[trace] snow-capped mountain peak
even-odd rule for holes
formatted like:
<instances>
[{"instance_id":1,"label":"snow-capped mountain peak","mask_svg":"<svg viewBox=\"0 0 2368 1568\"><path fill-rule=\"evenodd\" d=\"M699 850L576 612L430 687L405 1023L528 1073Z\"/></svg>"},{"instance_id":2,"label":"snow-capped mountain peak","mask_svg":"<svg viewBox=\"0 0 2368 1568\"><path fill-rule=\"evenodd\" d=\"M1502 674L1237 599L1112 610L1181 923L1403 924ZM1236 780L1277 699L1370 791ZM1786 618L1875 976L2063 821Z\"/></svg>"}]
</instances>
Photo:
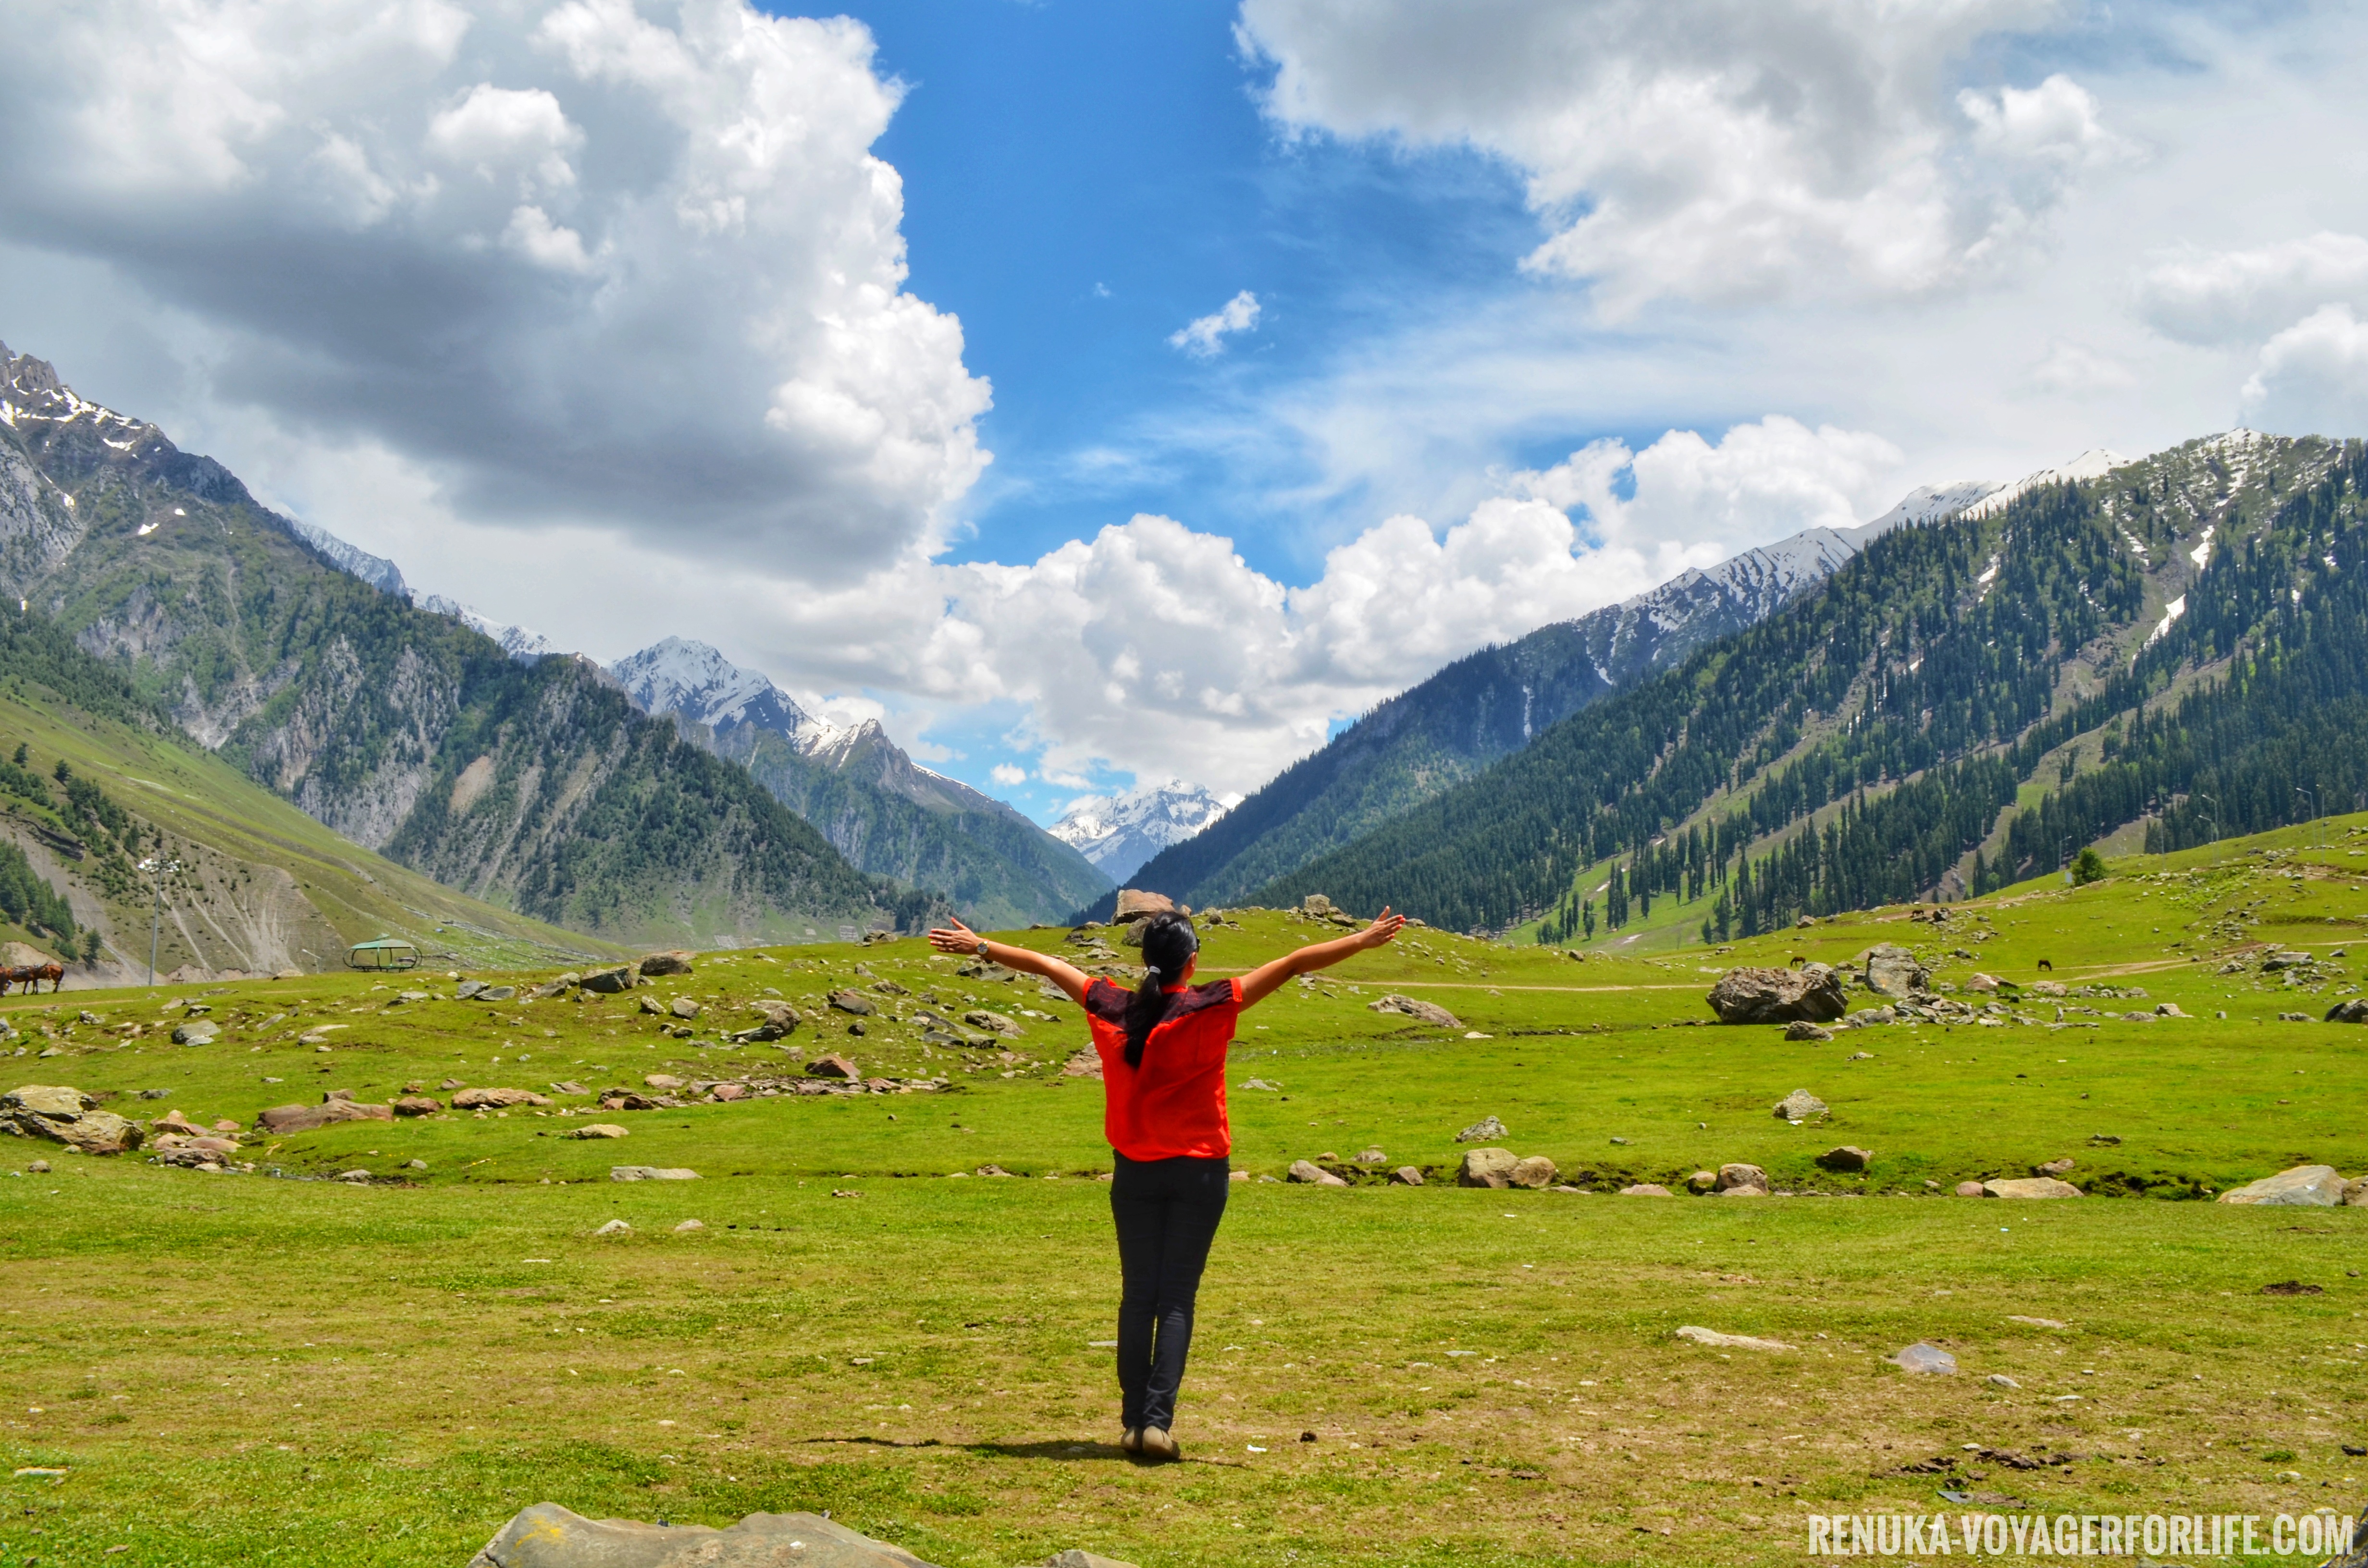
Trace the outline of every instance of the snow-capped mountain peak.
<instances>
[{"instance_id":1,"label":"snow-capped mountain peak","mask_svg":"<svg viewBox=\"0 0 2368 1568\"><path fill-rule=\"evenodd\" d=\"M1224 814L1241 797L1222 798L1201 787L1177 780L1139 786L1113 796L1092 796L1074 801L1061 819L1045 831L1076 849L1105 874L1120 883L1161 850L1198 834Z\"/></svg>"},{"instance_id":2,"label":"snow-capped mountain peak","mask_svg":"<svg viewBox=\"0 0 2368 1568\"><path fill-rule=\"evenodd\" d=\"M763 675L734 665L717 649L701 642L671 636L615 664L610 670L637 706L653 714L668 714L710 727L720 733L745 724L771 731L789 738L802 754L810 755L841 738L837 728L809 714Z\"/></svg>"},{"instance_id":3,"label":"snow-capped mountain peak","mask_svg":"<svg viewBox=\"0 0 2368 1568\"><path fill-rule=\"evenodd\" d=\"M1961 515L1976 519L1993 516L2027 493L2045 485L2097 479L2132 460L2107 449L2093 449L2065 463L2038 471L2012 483L1998 486L1977 502L1962 509Z\"/></svg>"},{"instance_id":4,"label":"snow-capped mountain peak","mask_svg":"<svg viewBox=\"0 0 2368 1568\"><path fill-rule=\"evenodd\" d=\"M495 641L512 660L529 664L561 652L545 635L521 626L500 623L479 611L445 596L421 593L415 589L407 591L411 602L418 608L454 619ZM347 571L355 568L337 562Z\"/></svg>"}]
</instances>

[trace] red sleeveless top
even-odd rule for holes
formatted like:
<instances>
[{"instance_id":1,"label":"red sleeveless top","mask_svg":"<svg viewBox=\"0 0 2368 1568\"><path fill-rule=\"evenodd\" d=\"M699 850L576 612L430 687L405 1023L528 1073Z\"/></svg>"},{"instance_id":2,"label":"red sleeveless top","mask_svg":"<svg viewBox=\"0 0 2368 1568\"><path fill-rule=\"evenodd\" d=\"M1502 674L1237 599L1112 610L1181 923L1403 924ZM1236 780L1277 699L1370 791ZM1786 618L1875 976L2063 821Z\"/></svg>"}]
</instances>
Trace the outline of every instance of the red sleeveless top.
<instances>
[{"instance_id":1,"label":"red sleeveless top","mask_svg":"<svg viewBox=\"0 0 2368 1568\"><path fill-rule=\"evenodd\" d=\"M1183 1156L1222 1159L1231 1153L1224 1079L1227 1052L1243 1005L1239 980L1232 978L1193 986L1167 988L1174 998L1166 1016L1148 1037L1139 1068L1127 1065L1124 1017L1131 992L1099 977L1089 983L1085 995L1087 1017L1102 1068L1106 1096L1105 1133L1112 1148L1131 1160L1146 1161Z\"/></svg>"}]
</instances>

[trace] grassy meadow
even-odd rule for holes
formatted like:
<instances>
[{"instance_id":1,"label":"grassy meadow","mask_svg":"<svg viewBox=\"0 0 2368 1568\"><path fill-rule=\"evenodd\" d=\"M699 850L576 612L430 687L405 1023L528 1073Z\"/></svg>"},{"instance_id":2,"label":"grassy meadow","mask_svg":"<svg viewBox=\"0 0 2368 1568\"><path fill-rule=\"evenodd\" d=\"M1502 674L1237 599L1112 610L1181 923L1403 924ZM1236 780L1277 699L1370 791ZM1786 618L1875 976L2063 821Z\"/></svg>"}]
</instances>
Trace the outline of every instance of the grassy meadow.
<instances>
[{"instance_id":1,"label":"grassy meadow","mask_svg":"<svg viewBox=\"0 0 2368 1568\"><path fill-rule=\"evenodd\" d=\"M527 1001L529 970L508 1003L457 1002L445 971L0 999L16 1083L74 1084L123 1115L239 1121L255 1174L214 1174L0 1143L0 1416L11 1476L0 1557L47 1562L461 1564L518 1506L550 1498L584 1513L721 1524L752 1510L818 1509L950 1568L1024 1563L1075 1544L1139 1563L1773 1563L1800 1558L1806 1513L1940 1508L1939 1487L2055 1512L2287 1513L2362 1503L2368 1210L2235 1209L2197 1199L2305 1160L2368 1171L2355 1099L2368 1029L2315 1022L2368 962L2368 818L2115 865L2106 882L2027 884L1925 923L1886 909L1734 946L1583 960L1419 929L1247 1015L1229 1077L1240 1183L1213 1256L1178 1428L1187 1464L1143 1469L1118 1455L1108 1347L1116 1290L1097 1083L1061 1071L1086 1040L1074 1006L903 942L719 953L627 996ZM1849 958L1881 940L1914 947L1947 986L1974 974L2144 991L2144 997L2023 996L1999 1023L1870 1027L1816 1044L1713 1022L1702 994L1726 964ZM448 1082L538 1090L550 1105L265 1136L256 1113L343 1089L370 1103ZM603 1088L794 1077L825 1051L936 1090L597 1110ZM1456 1189L1457 1131L1488 1114L1587 1193ZM1296 915L1241 911L1205 933L1203 975L1236 971L1334 929ZM1740 1160L1763 1165L1784 1198L1621 1198L1616 1187ZM2089 1199L2038 1204L1952 1198L1952 1187L2066 1156ZM1365 1150L1435 1173L1426 1187L1309 1187L1272 1180L1301 1157L1355 1174ZM727 1044L775 996L807 1020L785 1042ZM1952 1350L1959 1376L1909 1377L1883 1358L1918 1338ZM1680 1324L1779 1339L1789 1351L1714 1350L1674 1337ZM1452 1030L1368 1007L1392 991L1450 1007ZM1016 1021L1016 1038L924 1025L983 1007ZM1829 1117L1792 1127L1770 1108L1795 1087L1827 1101ZM2309 949L2316 980L2260 969L2265 943ZM1825 1173L1814 1156L1841 1142L1875 1152L1866 1175ZM623 1163L698 1169L698 1182L609 1182ZM209 1045L169 1042L191 1003L221 1028ZM1008 938L1083 955L1091 944L1041 929ZM852 986L878 1009L860 1020L823 1002ZM589 1120L627 1127L625 1139L567 1138ZM2191 1017L2126 1022L2164 1001Z\"/></svg>"}]
</instances>

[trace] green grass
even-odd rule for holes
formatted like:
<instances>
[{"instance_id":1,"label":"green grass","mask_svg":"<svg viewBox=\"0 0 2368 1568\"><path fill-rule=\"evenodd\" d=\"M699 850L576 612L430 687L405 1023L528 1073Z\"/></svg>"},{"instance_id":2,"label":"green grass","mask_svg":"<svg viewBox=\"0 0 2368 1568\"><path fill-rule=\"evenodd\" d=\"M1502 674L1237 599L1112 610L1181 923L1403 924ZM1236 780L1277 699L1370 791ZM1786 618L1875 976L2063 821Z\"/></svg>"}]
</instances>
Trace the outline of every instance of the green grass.
<instances>
[{"instance_id":1,"label":"green grass","mask_svg":"<svg viewBox=\"0 0 2368 1568\"><path fill-rule=\"evenodd\" d=\"M237 1119L337 1086L373 1101L409 1083L637 1085L645 1074L787 1074L830 1048L876 1074L950 1077L948 1093L779 1098L621 1114L625 1141L562 1139L592 1101L248 1140L258 1175L219 1176L6 1144L9 1169L47 1153L51 1175L0 1177L0 1415L12 1463L69 1473L14 1478L0 1554L133 1563L458 1563L525 1503L717 1524L754 1510L821 1509L941 1564L1002 1568L1078 1544L1144 1564L1795 1562L1806 1513L1940 1508L1935 1487L1969 1485L2062 1512L2285 1512L2360 1503L2363 1402L2368 1210L2248 1210L2182 1200L2308 1159L2368 1169L2355 1102L2368 1029L2274 1021L2279 1011L2321 1013L2350 979L2301 987L2223 963L2274 939L2328 955L2362 937L2368 822L2346 818L2307 854L2301 831L2116 868L2092 887L2032 884L1953 911L1941 929L1883 910L1741 944L1719 963L1850 957L1879 939L1915 945L1951 985L1974 973L2140 986L2195 1017L2131 1024L2106 1000L2094 1028L1877 1027L1815 1045L1707 1023L1708 957L1573 960L1425 931L1281 994L1245 1018L1231 1091L1240 1166L1264 1176L1324 1153L1452 1169L1457 1129L1489 1113L1594 1194L1237 1184L1208 1280L1178 1431L1192 1463L1146 1471L1117 1456L1107 1341L1115 1295L1097 1085L1058 1073L1085 1038L1075 1007L898 944L720 954L641 994L700 1000L698 1039L713 1041L768 990L808 1004L790 1047L723 1048L664 1035L633 998L462 1005L441 974L181 987L226 1025L214 1045L171 1047L146 990L0 1003L26 1045L14 1082L72 1082L128 1114ZM950 1051L882 1014L856 1038L819 997L879 979L1021 1017L1023 1038ZM1631 1199L1605 1189L1736 1159L1764 1165L1791 1200ZM2069 1154L2090 1199L2032 1205L1940 1197L1952 1184ZM1237 970L1331 928L1261 912L1207 934L1204 973ZM1718 1353L1674 1339L1680 1323L1779 1338L1793 1353ZM1964 1375L1914 1380L1881 1358L1918 1337L1950 1347ZM1442 1002L1464 1027L1426 1029L1365 1006L1391 989ZM1823 1174L1812 1156L1841 1142L1876 1151L1870 1177ZM1795 1129L1769 1113L1795 1086L1829 1101L1830 1119ZM609 1165L693 1166L699 1183L612 1185ZM2077 1461L2015 1471L1964 1444ZM360 1166L406 1179L363 1186L305 1179ZM1962 1479L1902 1471L1941 1456ZM947 1179L992 1162L1018 1177ZM334 1022L326 1054L297 1037ZM2288 1278L2323 1294L2263 1296Z\"/></svg>"}]
</instances>

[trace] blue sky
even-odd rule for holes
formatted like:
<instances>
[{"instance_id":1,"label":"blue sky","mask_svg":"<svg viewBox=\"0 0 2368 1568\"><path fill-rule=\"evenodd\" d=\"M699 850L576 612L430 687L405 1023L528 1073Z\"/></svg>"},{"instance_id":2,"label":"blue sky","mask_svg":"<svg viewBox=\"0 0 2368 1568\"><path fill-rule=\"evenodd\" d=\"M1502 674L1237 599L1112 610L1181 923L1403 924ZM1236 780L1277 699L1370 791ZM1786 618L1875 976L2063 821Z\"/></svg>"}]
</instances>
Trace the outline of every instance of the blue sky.
<instances>
[{"instance_id":1,"label":"blue sky","mask_svg":"<svg viewBox=\"0 0 2368 1568\"><path fill-rule=\"evenodd\" d=\"M836 720L877 717L920 758L1046 817L1084 789L1172 777L1249 790L1369 707L1454 658L1804 528L1863 521L1918 483L2017 476L2099 447L2134 455L2241 423L2278 431L2368 431L2368 33L2354 3L2265 6L1999 0L1903 9L1884 0L1186 0L1148 6L921 0L799 14L734 0L127 0L110 8L0 8L0 94L45 135L43 156L0 163L0 334L95 396L222 460L269 503L396 561L415 584L608 662L672 634L701 638ZM1256 323L1187 352L1174 335L1248 296Z\"/></svg>"}]
</instances>

